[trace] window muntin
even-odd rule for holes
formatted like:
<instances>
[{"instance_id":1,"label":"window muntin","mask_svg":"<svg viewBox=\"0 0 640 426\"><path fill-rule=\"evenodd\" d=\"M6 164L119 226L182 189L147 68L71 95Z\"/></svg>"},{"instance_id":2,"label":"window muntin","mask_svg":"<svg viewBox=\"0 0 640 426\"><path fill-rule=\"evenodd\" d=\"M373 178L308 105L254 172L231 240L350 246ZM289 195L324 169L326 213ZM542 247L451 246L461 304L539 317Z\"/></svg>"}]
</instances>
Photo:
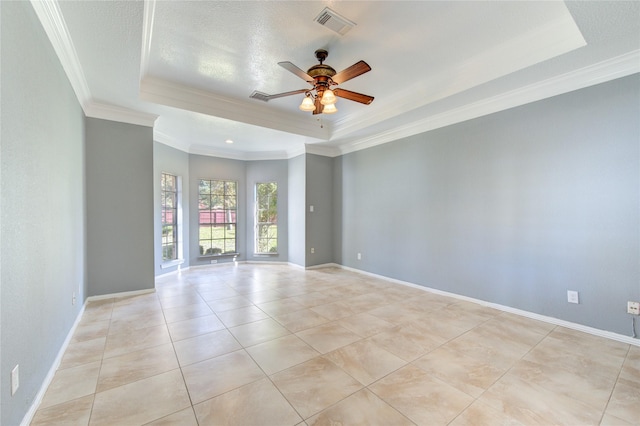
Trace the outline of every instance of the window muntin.
<instances>
[{"instance_id":1,"label":"window muntin","mask_svg":"<svg viewBox=\"0 0 640 426\"><path fill-rule=\"evenodd\" d=\"M278 248L277 239L278 232L277 223L277 182L268 182L266 183L257 183L255 187L255 253L260 254L272 254L277 253Z\"/></svg>"},{"instance_id":2,"label":"window muntin","mask_svg":"<svg viewBox=\"0 0 640 426\"><path fill-rule=\"evenodd\" d=\"M178 259L178 187L177 176L165 173L161 174L161 204L162 250L162 261L168 261Z\"/></svg>"},{"instance_id":3,"label":"window muntin","mask_svg":"<svg viewBox=\"0 0 640 426\"><path fill-rule=\"evenodd\" d=\"M237 249L236 233L237 225L236 221L237 215L237 183L232 181L200 179L199 184L199 243L201 255L219 255L229 253L236 253Z\"/></svg>"}]
</instances>

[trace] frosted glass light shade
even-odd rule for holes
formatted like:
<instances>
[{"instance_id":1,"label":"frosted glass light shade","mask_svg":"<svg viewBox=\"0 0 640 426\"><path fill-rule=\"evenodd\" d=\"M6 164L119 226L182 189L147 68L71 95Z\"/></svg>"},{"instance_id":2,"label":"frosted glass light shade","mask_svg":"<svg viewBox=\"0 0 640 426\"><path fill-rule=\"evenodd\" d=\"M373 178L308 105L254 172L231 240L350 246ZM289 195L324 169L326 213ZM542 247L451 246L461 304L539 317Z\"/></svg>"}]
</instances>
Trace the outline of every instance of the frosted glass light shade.
<instances>
[{"instance_id":1,"label":"frosted glass light shade","mask_svg":"<svg viewBox=\"0 0 640 426\"><path fill-rule=\"evenodd\" d=\"M338 111L334 104L332 104L324 106L322 113L325 114L332 114L337 112Z\"/></svg>"},{"instance_id":2,"label":"frosted glass light shade","mask_svg":"<svg viewBox=\"0 0 640 426\"><path fill-rule=\"evenodd\" d=\"M326 90L325 90L321 99L321 104L327 106L327 105L331 105L336 103L337 99L333 91L329 89L328 89Z\"/></svg>"},{"instance_id":3,"label":"frosted glass light shade","mask_svg":"<svg viewBox=\"0 0 640 426\"><path fill-rule=\"evenodd\" d=\"M315 106L314 102L311 97L307 96L306 95L299 107L300 110L305 111L313 111L315 110Z\"/></svg>"}]
</instances>

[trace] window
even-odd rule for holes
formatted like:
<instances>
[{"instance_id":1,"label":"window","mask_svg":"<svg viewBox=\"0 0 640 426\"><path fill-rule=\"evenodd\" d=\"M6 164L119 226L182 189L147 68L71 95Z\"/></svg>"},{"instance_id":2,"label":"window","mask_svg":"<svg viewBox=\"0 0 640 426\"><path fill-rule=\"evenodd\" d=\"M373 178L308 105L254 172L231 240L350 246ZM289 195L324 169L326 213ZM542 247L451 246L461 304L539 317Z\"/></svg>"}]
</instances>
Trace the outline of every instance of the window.
<instances>
[{"instance_id":1,"label":"window","mask_svg":"<svg viewBox=\"0 0 640 426\"><path fill-rule=\"evenodd\" d=\"M277 182L270 182L268 183L257 183L255 191L256 201L255 199L256 211L255 248L255 252L260 254L277 253Z\"/></svg>"},{"instance_id":2,"label":"window","mask_svg":"<svg viewBox=\"0 0 640 426\"><path fill-rule=\"evenodd\" d=\"M201 255L218 255L236 252L236 224L237 202L237 183L232 181L214 180L199 180L199 242Z\"/></svg>"},{"instance_id":3,"label":"window","mask_svg":"<svg viewBox=\"0 0 640 426\"><path fill-rule=\"evenodd\" d=\"M176 176L170 174L162 173L161 178L161 214L162 236L162 261L168 261L178 259L178 180Z\"/></svg>"}]
</instances>

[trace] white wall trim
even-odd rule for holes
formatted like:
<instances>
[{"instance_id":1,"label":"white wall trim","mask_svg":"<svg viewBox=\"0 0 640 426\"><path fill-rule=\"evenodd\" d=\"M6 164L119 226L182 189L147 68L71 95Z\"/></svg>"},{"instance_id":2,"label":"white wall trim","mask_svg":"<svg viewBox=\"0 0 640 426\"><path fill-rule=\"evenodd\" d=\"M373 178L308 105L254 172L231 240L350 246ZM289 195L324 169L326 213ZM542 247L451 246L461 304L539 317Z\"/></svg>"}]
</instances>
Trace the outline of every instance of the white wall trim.
<instances>
[{"instance_id":1,"label":"white wall trim","mask_svg":"<svg viewBox=\"0 0 640 426\"><path fill-rule=\"evenodd\" d=\"M47 1L31 0L31 3L62 65L79 102L83 109L92 97L82 68L63 16L57 1Z\"/></svg>"},{"instance_id":2,"label":"white wall trim","mask_svg":"<svg viewBox=\"0 0 640 426\"><path fill-rule=\"evenodd\" d=\"M315 270L327 268L334 268L347 269L347 268L342 266L342 265L335 263L324 263L326 264L321 264L317 265L309 266L304 269L309 270Z\"/></svg>"},{"instance_id":3,"label":"white wall trim","mask_svg":"<svg viewBox=\"0 0 640 426\"><path fill-rule=\"evenodd\" d=\"M292 120L290 115L277 109L267 106L264 102L258 101L248 103L242 100L224 96L203 90L154 77L145 76L140 83L140 98L146 101L209 115L221 118L233 120L253 125L275 129L282 131L305 136L321 140L329 140L329 126L319 127L313 119L300 119Z\"/></svg>"},{"instance_id":4,"label":"white wall trim","mask_svg":"<svg viewBox=\"0 0 640 426\"><path fill-rule=\"evenodd\" d=\"M191 144L187 153L199 155L203 155L236 160L247 161L272 160L279 160L291 158L289 154L285 151L229 151L196 144Z\"/></svg>"},{"instance_id":5,"label":"white wall trim","mask_svg":"<svg viewBox=\"0 0 640 426\"><path fill-rule=\"evenodd\" d=\"M305 152L307 153L319 155L327 157L336 157L342 154L340 148L336 146L331 146L319 144L305 144Z\"/></svg>"},{"instance_id":6,"label":"white wall trim","mask_svg":"<svg viewBox=\"0 0 640 426\"><path fill-rule=\"evenodd\" d=\"M563 320L495 303L485 301L466 296L440 290L388 277L346 266L337 264L325 264L331 267L336 267L368 276L432 293L474 303L501 311L560 326L604 338L640 347L640 339L611 332Z\"/></svg>"},{"instance_id":7,"label":"white wall trim","mask_svg":"<svg viewBox=\"0 0 640 426\"><path fill-rule=\"evenodd\" d=\"M189 271L190 267L188 266L184 268L180 267L182 265L178 265L178 266L179 267L174 270L162 273L154 276L154 280L157 279L164 278L175 275L180 275L181 273Z\"/></svg>"},{"instance_id":8,"label":"white wall trim","mask_svg":"<svg viewBox=\"0 0 640 426\"><path fill-rule=\"evenodd\" d=\"M415 121L381 133L358 139L340 146L342 154L358 151L421 133L505 110L555 96L584 88L640 72L640 49L567 73L538 82L469 104L454 108L432 116L428 116L421 120Z\"/></svg>"},{"instance_id":9,"label":"white wall trim","mask_svg":"<svg viewBox=\"0 0 640 426\"><path fill-rule=\"evenodd\" d=\"M190 269L201 269L214 268L222 266L227 266L232 265L236 266L239 264L246 263L246 261L240 261L236 260L234 261L227 262L223 262L212 264L206 264L192 265L191 264Z\"/></svg>"},{"instance_id":10,"label":"white wall trim","mask_svg":"<svg viewBox=\"0 0 640 426\"><path fill-rule=\"evenodd\" d=\"M130 297L133 296L146 294L156 292L155 288L151 288L153 289L148 289L132 291L113 293L102 295L91 296L87 298L87 302L92 301L114 298Z\"/></svg>"},{"instance_id":11,"label":"white wall trim","mask_svg":"<svg viewBox=\"0 0 640 426\"><path fill-rule=\"evenodd\" d=\"M188 147L186 147L174 138L154 128L153 135L154 141L158 142L184 152L190 153Z\"/></svg>"},{"instance_id":12,"label":"white wall trim","mask_svg":"<svg viewBox=\"0 0 640 426\"><path fill-rule=\"evenodd\" d=\"M335 124L332 138L346 138L350 134L377 123L403 114L423 106L459 93L498 78L532 66L586 45L585 41L571 14L563 3L557 2L552 7L557 9L554 17L550 20L478 53L452 68L431 77L426 81L420 81L399 91L391 99L386 99L384 105L377 104L365 114L340 117Z\"/></svg>"},{"instance_id":13,"label":"white wall trim","mask_svg":"<svg viewBox=\"0 0 640 426\"><path fill-rule=\"evenodd\" d=\"M288 265L297 269L303 270L306 269L304 266L297 264L293 263L289 261L290 262L287 262Z\"/></svg>"},{"instance_id":14,"label":"white wall trim","mask_svg":"<svg viewBox=\"0 0 640 426\"><path fill-rule=\"evenodd\" d=\"M31 0L31 4L61 63L78 101L86 116L91 117L152 127L157 119L156 115L144 113L113 105L104 104L93 100L87 81L67 26L57 0L44 1L40 0Z\"/></svg>"},{"instance_id":15,"label":"white wall trim","mask_svg":"<svg viewBox=\"0 0 640 426\"><path fill-rule=\"evenodd\" d=\"M79 312L60 349L38 391L31 405L22 420L19 426L29 426L33 419L41 403L46 392L54 377L57 370L79 324L85 311L86 300Z\"/></svg>"},{"instance_id":16,"label":"white wall trim","mask_svg":"<svg viewBox=\"0 0 640 426\"><path fill-rule=\"evenodd\" d=\"M176 259L168 261L162 261L159 266L160 266L160 269L168 269L178 267L183 264L184 264L185 260L181 258L180 259Z\"/></svg>"},{"instance_id":17,"label":"white wall trim","mask_svg":"<svg viewBox=\"0 0 640 426\"><path fill-rule=\"evenodd\" d=\"M275 265L288 266L290 262L282 261L267 261L251 260L247 260L242 263L249 264L270 265Z\"/></svg>"},{"instance_id":18,"label":"white wall trim","mask_svg":"<svg viewBox=\"0 0 640 426\"><path fill-rule=\"evenodd\" d=\"M96 118L150 127L153 127L158 116L157 115L144 113L113 105L94 102L91 100L86 103L83 109L87 117Z\"/></svg>"},{"instance_id":19,"label":"white wall trim","mask_svg":"<svg viewBox=\"0 0 640 426\"><path fill-rule=\"evenodd\" d=\"M144 2L143 21L143 30L141 48L141 60L139 81L141 81L148 72L150 51L153 32L153 27L155 15L156 1L154 0L148 0Z\"/></svg>"}]
</instances>

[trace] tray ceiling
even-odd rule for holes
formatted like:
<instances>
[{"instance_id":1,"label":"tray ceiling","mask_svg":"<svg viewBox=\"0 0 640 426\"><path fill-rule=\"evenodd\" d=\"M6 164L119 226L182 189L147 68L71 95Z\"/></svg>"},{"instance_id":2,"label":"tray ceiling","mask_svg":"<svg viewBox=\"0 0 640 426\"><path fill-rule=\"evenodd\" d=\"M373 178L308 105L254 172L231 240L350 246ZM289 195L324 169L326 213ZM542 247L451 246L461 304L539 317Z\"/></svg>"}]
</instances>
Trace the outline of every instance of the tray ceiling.
<instances>
[{"instance_id":1,"label":"tray ceiling","mask_svg":"<svg viewBox=\"0 0 640 426\"><path fill-rule=\"evenodd\" d=\"M154 126L155 139L188 152L247 159L291 157L305 151L331 155L348 152L594 84L640 71L640 2L620 2L372 1L125 1L91 2L86 1L32 2L88 115ZM271 94L307 88L308 84L276 64L288 60L304 70L317 63L313 52L320 48L330 51L326 63L339 71L363 59L373 70L339 86L376 97L374 102L367 106L339 98L337 114L315 116L297 109L303 95L278 98L267 103L248 97L255 90ZM313 21L326 6L357 24L343 36Z\"/></svg>"}]
</instances>

